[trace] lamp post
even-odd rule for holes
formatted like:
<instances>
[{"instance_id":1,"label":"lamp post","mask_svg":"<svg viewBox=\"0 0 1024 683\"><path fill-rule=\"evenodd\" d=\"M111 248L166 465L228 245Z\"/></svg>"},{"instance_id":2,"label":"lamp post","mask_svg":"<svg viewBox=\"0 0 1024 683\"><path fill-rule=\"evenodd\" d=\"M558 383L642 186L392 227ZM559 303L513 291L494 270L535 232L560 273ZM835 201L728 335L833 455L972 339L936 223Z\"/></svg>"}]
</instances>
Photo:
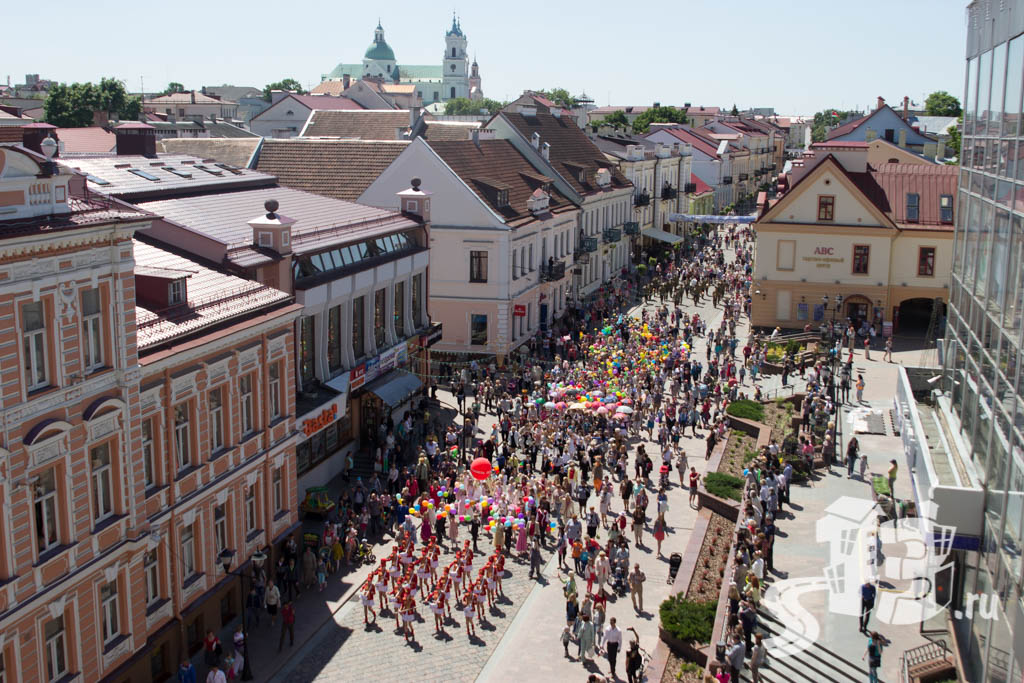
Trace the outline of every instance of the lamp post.
<instances>
[{"instance_id":1,"label":"lamp post","mask_svg":"<svg viewBox=\"0 0 1024 683\"><path fill-rule=\"evenodd\" d=\"M254 679L251 669L248 636L247 634L246 595L243 579L246 575L240 571L231 571L230 566L234 557L234 551L225 550L218 556L225 574L238 576L240 580L242 603L242 625L244 641L243 666L240 680L247 681ZM258 549L250 558L255 570L259 569L268 556ZM252 580L250 575L250 587Z\"/></svg>"}]
</instances>

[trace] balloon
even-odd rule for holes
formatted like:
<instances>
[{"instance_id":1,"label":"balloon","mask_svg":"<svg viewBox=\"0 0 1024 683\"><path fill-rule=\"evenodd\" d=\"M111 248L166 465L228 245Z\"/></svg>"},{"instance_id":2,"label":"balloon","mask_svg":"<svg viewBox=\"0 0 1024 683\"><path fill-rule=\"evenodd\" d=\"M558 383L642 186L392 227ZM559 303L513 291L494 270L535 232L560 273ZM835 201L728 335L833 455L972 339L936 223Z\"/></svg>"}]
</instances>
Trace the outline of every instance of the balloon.
<instances>
[{"instance_id":1,"label":"balloon","mask_svg":"<svg viewBox=\"0 0 1024 683\"><path fill-rule=\"evenodd\" d=\"M470 466L470 470L473 478L479 481L482 481L488 478L491 470L491 463L485 458L481 457L473 460Z\"/></svg>"}]
</instances>

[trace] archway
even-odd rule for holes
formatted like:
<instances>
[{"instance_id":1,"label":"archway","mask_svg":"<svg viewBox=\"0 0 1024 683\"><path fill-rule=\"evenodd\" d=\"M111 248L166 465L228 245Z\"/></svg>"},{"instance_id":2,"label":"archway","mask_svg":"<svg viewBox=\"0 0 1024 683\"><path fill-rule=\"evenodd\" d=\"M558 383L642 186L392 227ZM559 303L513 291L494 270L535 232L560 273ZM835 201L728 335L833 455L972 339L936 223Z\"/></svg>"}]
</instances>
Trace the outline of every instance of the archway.
<instances>
[{"instance_id":1,"label":"archway","mask_svg":"<svg viewBox=\"0 0 1024 683\"><path fill-rule=\"evenodd\" d=\"M935 299L920 297L904 300L900 302L895 315L895 328L897 333L904 336L924 336L927 332L933 310ZM945 303L940 302L939 314L941 320L945 315Z\"/></svg>"},{"instance_id":2,"label":"archway","mask_svg":"<svg viewBox=\"0 0 1024 683\"><path fill-rule=\"evenodd\" d=\"M859 329L865 320L870 324L873 313L871 300L865 296L861 295L850 295L845 298L842 305L844 317L853 325L855 329Z\"/></svg>"}]
</instances>

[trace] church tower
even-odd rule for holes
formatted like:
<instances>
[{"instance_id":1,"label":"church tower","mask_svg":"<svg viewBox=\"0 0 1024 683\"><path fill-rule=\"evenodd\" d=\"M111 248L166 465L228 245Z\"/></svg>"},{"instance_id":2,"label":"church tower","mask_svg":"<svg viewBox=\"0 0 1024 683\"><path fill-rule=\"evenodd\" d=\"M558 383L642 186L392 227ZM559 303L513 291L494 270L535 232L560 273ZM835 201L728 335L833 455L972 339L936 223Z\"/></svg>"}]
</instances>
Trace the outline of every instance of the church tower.
<instances>
[{"instance_id":1,"label":"church tower","mask_svg":"<svg viewBox=\"0 0 1024 683\"><path fill-rule=\"evenodd\" d=\"M443 84L441 96L442 101L457 98L469 98L468 64L467 53L467 40L456 17L453 14L453 21L451 29L446 33L445 40L446 45L443 63Z\"/></svg>"},{"instance_id":2,"label":"church tower","mask_svg":"<svg viewBox=\"0 0 1024 683\"><path fill-rule=\"evenodd\" d=\"M479 72L479 68L475 57L471 67L471 71L468 83L469 83L469 99L476 101L482 99L483 95L481 83L481 78Z\"/></svg>"}]
</instances>

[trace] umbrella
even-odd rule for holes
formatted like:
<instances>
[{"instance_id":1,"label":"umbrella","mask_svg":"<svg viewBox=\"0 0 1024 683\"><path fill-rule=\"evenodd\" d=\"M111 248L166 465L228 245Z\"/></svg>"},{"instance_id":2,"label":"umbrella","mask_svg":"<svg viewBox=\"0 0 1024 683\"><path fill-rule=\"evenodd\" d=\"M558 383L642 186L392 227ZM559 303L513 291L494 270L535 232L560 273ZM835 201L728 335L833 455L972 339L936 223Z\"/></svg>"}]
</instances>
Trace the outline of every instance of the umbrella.
<instances>
[{"instance_id":1,"label":"umbrella","mask_svg":"<svg viewBox=\"0 0 1024 683\"><path fill-rule=\"evenodd\" d=\"M598 414L608 414L608 412L609 412L607 408L602 406L603 407L598 408L597 411Z\"/></svg>"},{"instance_id":2,"label":"umbrella","mask_svg":"<svg viewBox=\"0 0 1024 683\"><path fill-rule=\"evenodd\" d=\"M546 409L550 410L555 408L556 404L550 400L542 405Z\"/></svg>"},{"instance_id":3,"label":"umbrella","mask_svg":"<svg viewBox=\"0 0 1024 683\"><path fill-rule=\"evenodd\" d=\"M584 403L574 403L568 407L569 410L585 410L588 406Z\"/></svg>"},{"instance_id":4,"label":"umbrella","mask_svg":"<svg viewBox=\"0 0 1024 683\"><path fill-rule=\"evenodd\" d=\"M616 413L619 414L623 414L628 415L633 413L635 411L631 407L624 405L617 408Z\"/></svg>"},{"instance_id":5,"label":"umbrella","mask_svg":"<svg viewBox=\"0 0 1024 683\"><path fill-rule=\"evenodd\" d=\"M608 396L603 399L604 403L613 403L617 402L617 398L613 396Z\"/></svg>"},{"instance_id":6,"label":"umbrella","mask_svg":"<svg viewBox=\"0 0 1024 683\"><path fill-rule=\"evenodd\" d=\"M613 416L614 419L620 420L624 420L629 418L630 417L626 414L622 413L615 413Z\"/></svg>"}]
</instances>

